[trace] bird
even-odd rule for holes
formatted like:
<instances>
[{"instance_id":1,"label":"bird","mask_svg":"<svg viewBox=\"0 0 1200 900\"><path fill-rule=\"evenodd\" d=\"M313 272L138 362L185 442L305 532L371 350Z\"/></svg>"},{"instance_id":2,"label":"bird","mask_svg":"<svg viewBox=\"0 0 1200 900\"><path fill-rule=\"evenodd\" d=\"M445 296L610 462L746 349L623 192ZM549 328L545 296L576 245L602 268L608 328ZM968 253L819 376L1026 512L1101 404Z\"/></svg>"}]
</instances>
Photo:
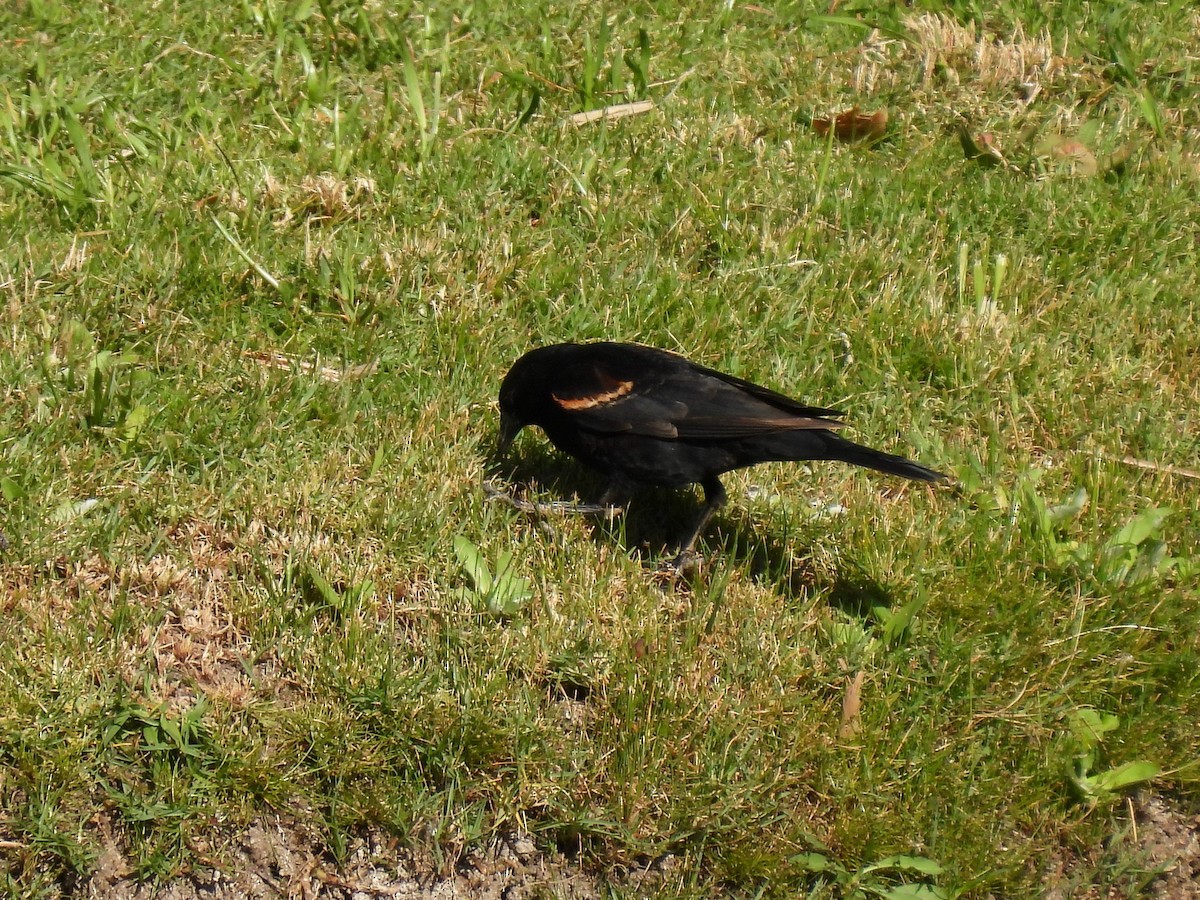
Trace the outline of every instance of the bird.
<instances>
[{"instance_id":1,"label":"bird","mask_svg":"<svg viewBox=\"0 0 1200 900\"><path fill-rule=\"evenodd\" d=\"M769 461L836 460L917 481L940 482L947 476L908 459L860 445L837 434L845 414L833 409L807 406L776 391L696 363L679 354L637 343L605 342L548 344L528 351L513 364L502 381L499 394L499 452L502 457L520 431L528 426L540 427L552 444L607 479L599 508L624 507L641 486L680 487L697 482L704 491L704 502L672 565L680 570L715 512L728 501L720 476L730 471Z\"/></svg>"}]
</instances>

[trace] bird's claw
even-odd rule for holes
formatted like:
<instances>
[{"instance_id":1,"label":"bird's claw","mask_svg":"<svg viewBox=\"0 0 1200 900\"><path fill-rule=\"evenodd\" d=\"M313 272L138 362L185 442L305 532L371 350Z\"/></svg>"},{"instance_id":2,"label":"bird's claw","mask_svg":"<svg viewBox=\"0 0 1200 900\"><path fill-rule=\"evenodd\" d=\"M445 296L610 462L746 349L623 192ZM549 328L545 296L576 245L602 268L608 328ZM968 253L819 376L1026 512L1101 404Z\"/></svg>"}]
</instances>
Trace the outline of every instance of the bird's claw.
<instances>
[{"instance_id":1,"label":"bird's claw","mask_svg":"<svg viewBox=\"0 0 1200 900\"><path fill-rule=\"evenodd\" d=\"M672 585L697 573L704 564L705 560L701 554L689 549L682 551L672 559L660 561L654 573L655 579L668 585Z\"/></svg>"}]
</instances>

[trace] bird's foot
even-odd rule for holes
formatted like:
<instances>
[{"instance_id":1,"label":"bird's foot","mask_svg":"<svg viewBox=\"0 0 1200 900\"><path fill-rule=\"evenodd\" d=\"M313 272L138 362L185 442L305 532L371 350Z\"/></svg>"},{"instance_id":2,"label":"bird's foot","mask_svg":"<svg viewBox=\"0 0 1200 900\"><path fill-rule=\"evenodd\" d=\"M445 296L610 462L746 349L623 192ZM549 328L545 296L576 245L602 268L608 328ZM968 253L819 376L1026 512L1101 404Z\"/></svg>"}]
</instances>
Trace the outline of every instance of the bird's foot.
<instances>
[{"instance_id":1,"label":"bird's foot","mask_svg":"<svg viewBox=\"0 0 1200 900\"><path fill-rule=\"evenodd\" d=\"M577 503L569 501L559 501L537 502L514 496L490 482L484 482L483 489L488 500L501 501L520 511L541 516L567 514L602 515L611 520L625 512L624 507L600 503L595 504Z\"/></svg>"},{"instance_id":2,"label":"bird's foot","mask_svg":"<svg viewBox=\"0 0 1200 900\"><path fill-rule=\"evenodd\" d=\"M693 550L683 550L672 559L660 561L654 573L654 579L666 586L672 586L695 575L703 566L705 561L703 556Z\"/></svg>"}]
</instances>

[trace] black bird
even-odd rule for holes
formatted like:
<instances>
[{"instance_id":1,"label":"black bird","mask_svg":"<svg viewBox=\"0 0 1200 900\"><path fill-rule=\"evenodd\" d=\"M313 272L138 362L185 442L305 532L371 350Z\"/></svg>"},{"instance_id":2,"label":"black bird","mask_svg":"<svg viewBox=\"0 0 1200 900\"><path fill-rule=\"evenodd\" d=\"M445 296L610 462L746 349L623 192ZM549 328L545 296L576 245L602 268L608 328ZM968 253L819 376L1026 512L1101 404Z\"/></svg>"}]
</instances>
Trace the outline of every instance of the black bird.
<instances>
[{"instance_id":1,"label":"black bird","mask_svg":"<svg viewBox=\"0 0 1200 900\"><path fill-rule=\"evenodd\" d=\"M718 476L729 471L767 461L837 460L920 481L938 482L946 476L902 457L863 447L836 434L842 414L832 409L805 406L785 396L745 380L701 366L673 353L636 344L602 342L585 344L567 343L540 347L523 354L506 375L500 388L500 453L504 451L524 426L539 425L555 446L609 478L601 504L624 506L638 485L674 487L698 482L704 489L705 504L675 563L678 569L711 517L728 499Z\"/></svg>"}]
</instances>

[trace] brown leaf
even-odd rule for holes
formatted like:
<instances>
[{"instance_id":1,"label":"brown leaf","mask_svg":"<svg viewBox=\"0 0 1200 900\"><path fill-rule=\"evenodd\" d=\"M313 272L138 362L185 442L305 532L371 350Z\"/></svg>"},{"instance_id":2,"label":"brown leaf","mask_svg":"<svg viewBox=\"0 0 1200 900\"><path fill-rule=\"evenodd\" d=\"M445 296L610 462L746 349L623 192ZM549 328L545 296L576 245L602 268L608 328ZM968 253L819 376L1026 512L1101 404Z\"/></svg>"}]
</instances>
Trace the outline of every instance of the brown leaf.
<instances>
[{"instance_id":1,"label":"brown leaf","mask_svg":"<svg viewBox=\"0 0 1200 900\"><path fill-rule=\"evenodd\" d=\"M842 706L841 722L838 734L839 738L846 739L851 738L858 733L860 727L861 693L865 677L865 671L857 671L847 684Z\"/></svg>"},{"instance_id":2,"label":"brown leaf","mask_svg":"<svg viewBox=\"0 0 1200 900\"><path fill-rule=\"evenodd\" d=\"M1035 149L1035 154L1040 157L1048 158L1054 167L1069 174L1085 176L1095 176L1099 170L1099 165L1092 151L1079 139L1060 135L1052 135L1039 142Z\"/></svg>"},{"instance_id":3,"label":"brown leaf","mask_svg":"<svg viewBox=\"0 0 1200 900\"><path fill-rule=\"evenodd\" d=\"M889 116L886 109L881 109L871 114L862 113L856 105L850 110L843 112L832 118L813 119L812 126L820 136L827 136L832 128L834 136L840 141L849 142L864 140L877 141L885 136Z\"/></svg>"}]
</instances>

